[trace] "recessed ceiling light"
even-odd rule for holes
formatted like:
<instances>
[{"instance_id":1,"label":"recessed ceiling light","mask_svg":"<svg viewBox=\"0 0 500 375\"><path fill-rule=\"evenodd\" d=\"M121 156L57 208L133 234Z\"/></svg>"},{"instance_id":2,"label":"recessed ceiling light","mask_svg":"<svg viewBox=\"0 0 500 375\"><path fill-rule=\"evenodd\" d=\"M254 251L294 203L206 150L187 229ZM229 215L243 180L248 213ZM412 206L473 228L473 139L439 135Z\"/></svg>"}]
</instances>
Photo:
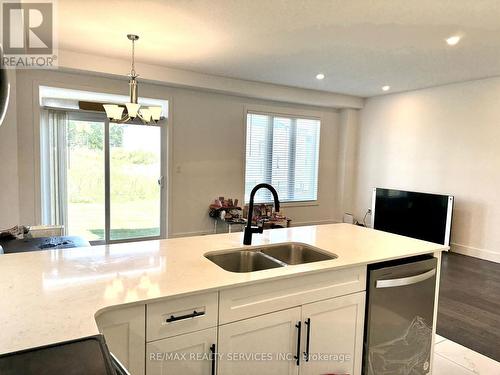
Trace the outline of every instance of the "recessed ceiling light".
<instances>
[{"instance_id":1,"label":"recessed ceiling light","mask_svg":"<svg viewBox=\"0 0 500 375\"><path fill-rule=\"evenodd\" d=\"M454 46L458 44L461 39L461 36L457 35L453 35L455 36L450 36L450 37L446 39L446 43L451 46Z\"/></svg>"},{"instance_id":2,"label":"recessed ceiling light","mask_svg":"<svg viewBox=\"0 0 500 375\"><path fill-rule=\"evenodd\" d=\"M383 87L382 85L382 90L385 91L389 91L390 90L390 86L388 85L384 85Z\"/></svg>"},{"instance_id":3,"label":"recessed ceiling light","mask_svg":"<svg viewBox=\"0 0 500 375\"><path fill-rule=\"evenodd\" d=\"M323 73L319 73L316 75L316 79L321 80L322 80L326 77L325 76Z\"/></svg>"}]
</instances>

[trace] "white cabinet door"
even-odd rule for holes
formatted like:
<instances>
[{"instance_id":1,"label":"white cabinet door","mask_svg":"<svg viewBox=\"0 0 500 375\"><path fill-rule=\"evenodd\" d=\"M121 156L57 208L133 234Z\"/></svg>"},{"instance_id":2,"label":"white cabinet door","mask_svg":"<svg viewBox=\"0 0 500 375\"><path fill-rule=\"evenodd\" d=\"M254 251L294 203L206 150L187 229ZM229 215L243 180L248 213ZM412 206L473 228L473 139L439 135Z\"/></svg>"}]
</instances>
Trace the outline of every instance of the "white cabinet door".
<instances>
[{"instance_id":1,"label":"white cabinet door","mask_svg":"<svg viewBox=\"0 0 500 375\"><path fill-rule=\"evenodd\" d=\"M308 329L309 327L309 360L301 361L300 375L335 374L346 374L361 375L365 301L365 292L348 295L326 300L302 306L302 321L304 329L302 344L302 350L305 356L307 349Z\"/></svg>"},{"instance_id":2,"label":"white cabinet door","mask_svg":"<svg viewBox=\"0 0 500 375\"><path fill-rule=\"evenodd\" d=\"M219 347L218 354L221 358L218 362L218 375L234 375L238 374L253 375L298 374L298 367L293 356L297 353L298 333L296 325L301 320L300 307L289 309L219 326L219 334L218 341Z\"/></svg>"},{"instance_id":3,"label":"white cabinet door","mask_svg":"<svg viewBox=\"0 0 500 375\"><path fill-rule=\"evenodd\" d=\"M212 373L212 362L211 347L216 344L217 334L217 329L216 327L195 332L172 337L147 343L146 366L146 375L216 375Z\"/></svg>"},{"instance_id":4,"label":"white cabinet door","mask_svg":"<svg viewBox=\"0 0 500 375\"><path fill-rule=\"evenodd\" d=\"M104 336L109 349L129 371L132 375L144 375L145 361L145 306L141 305L107 311L97 316L96 320L99 330Z\"/></svg>"}]
</instances>

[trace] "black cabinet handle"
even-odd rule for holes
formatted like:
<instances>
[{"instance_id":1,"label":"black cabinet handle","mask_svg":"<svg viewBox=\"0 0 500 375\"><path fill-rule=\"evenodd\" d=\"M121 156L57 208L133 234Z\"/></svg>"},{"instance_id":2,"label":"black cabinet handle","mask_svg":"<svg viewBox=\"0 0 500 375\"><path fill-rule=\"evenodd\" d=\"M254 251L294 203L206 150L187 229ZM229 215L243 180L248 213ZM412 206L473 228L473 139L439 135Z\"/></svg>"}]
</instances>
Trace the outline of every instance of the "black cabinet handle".
<instances>
[{"instance_id":1,"label":"black cabinet handle","mask_svg":"<svg viewBox=\"0 0 500 375\"><path fill-rule=\"evenodd\" d=\"M217 345L213 344L210 346L211 358L211 374L214 375L215 375L216 367L216 346Z\"/></svg>"},{"instance_id":2,"label":"black cabinet handle","mask_svg":"<svg viewBox=\"0 0 500 375\"><path fill-rule=\"evenodd\" d=\"M188 314L184 315L178 316L171 315L170 318L167 318L166 321L168 323L186 319L193 318L195 317L204 315L206 313L203 311L199 312L195 310L194 309L193 313Z\"/></svg>"},{"instance_id":3,"label":"black cabinet handle","mask_svg":"<svg viewBox=\"0 0 500 375\"><path fill-rule=\"evenodd\" d=\"M301 321L300 321L294 326L296 327L298 332L297 337L297 343L296 356L294 356L294 359L296 359L296 365L299 366L300 364L300 353L301 335Z\"/></svg>"},{"instance_id":4,"label":"black cabinet handle","mask_svg":"<svg viewBox=\"0 0 500 375\"><path fill-rule=\"evenodd\" d=\"M307 327L306 333L307 331L306 342L306 350L304 353L306 363L307 362L309 361L310 351L310 337L311 323L311 319L309 318L304 322Z\"/></svg>"}]
</instances>

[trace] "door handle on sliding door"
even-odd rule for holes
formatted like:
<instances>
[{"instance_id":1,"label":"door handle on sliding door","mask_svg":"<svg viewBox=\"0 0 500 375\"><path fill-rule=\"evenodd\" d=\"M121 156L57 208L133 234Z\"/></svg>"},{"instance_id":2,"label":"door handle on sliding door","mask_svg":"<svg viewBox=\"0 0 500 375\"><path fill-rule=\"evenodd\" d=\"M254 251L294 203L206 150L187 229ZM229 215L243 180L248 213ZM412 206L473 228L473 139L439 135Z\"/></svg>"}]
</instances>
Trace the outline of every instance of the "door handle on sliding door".
<instances>
[{"instance_id":1,"label":"door handle on sliding door","mask_svg":"<svg viewBox=\"0 0 500 375\"><path fill-rule=\"evenodd\" d=\"M157 181L159 186L162 187L163 187L164 180L164 176L160 176Z\"/></svg>"}]
</instances>

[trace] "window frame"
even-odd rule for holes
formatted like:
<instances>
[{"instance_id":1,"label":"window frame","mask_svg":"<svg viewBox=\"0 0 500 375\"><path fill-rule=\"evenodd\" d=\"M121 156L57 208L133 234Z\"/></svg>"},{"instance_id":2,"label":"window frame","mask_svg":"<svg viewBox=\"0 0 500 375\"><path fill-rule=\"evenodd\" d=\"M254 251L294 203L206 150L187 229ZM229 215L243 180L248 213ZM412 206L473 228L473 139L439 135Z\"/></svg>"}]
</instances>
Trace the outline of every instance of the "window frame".
<instances>
[{"instance_id":1,"label":"window frame","mask_svg":"<svg viewBox=\"0 0 500 375\"><path fill-rule=\"evenodd\" d=\"M317 151L318 155L317 166L317 184L316 200L297 200L280 202L280 207L298 207L319 206L320 196L321 147L321 124L323 123L323 119L320 113L316 111L285 108L279 108L261 105L256 106L244 106L243 117L244 137L242 157L243 159L243 191L242 193L244 205L248 204L245 199L246 172L247 166L246 154L248 127L248 115L253 114L277 117L282 117L294 119L319 120L320 134L318 141L318 146ZM271 200L267 202L261 202L264 204L270 204L274 202Z\"/></svg>"},{"instance_id":2,"label":"window frame","mask_svg":"<svg viewBox=\"0 0 500 375\"><path fill-rule=\"evenodd\" d=\"M32 170L33 178L28 179L33 183L24 195L33 197L33 201L21 212L21 216L34 223L42 223L41 156L41 149L40 151L42 111L51 107L42 105L44 88L51 88L61 90L74 90L114 96L121 98L120 103L124 102L129 98L122 91L103 83L91 83L87 80L73 79L69 82L61 81L60 77L54 72L54 76L47 78L34 77L30 82L32 86L32 100L28 108L32 110L33 114L32 118L29 122L29 128L33 138L27 141L33 143L32 147L25 147L24 153L28 159L32 161ZM172 186L173 176L173 158L174 154L173 131L174 124L173 93L171 87L159 91L150 84L146 84L140 88L144 98L166 102L165 111L165 118L160 122L164 127L162 137L162 176L164 176L164 186L162 194L162 208L163 212L161 225L162 239L180 235L173 232L172 220L173 214L173 190ZM120 83L115 79L114 83Z\"/></svg>"}]
</instances>

